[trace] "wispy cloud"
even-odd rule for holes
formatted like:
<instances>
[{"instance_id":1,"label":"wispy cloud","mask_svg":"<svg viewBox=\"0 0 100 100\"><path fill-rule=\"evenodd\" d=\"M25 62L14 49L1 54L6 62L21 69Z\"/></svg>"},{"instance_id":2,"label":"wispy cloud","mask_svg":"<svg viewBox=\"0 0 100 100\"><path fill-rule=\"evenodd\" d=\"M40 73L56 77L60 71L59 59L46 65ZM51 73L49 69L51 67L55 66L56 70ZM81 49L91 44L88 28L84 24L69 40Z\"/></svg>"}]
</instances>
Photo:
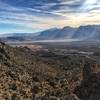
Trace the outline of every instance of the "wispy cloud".
<instances>
[{"instance_id":1,"label":"wispy cloud","mask_svg":"<svg viewBox=\"0 0 100 100\"><path fill-rule=\"evenodd\" d=\"M31 31L38 30L36 31L41 30L48 28L55 27L61 27L69 25L70 26L77 26L85 24L99 24L100 22L100 0L11 0L0 0L0 23L16 25L16 27L21 26L22 30L26 29L25 28L29 31L30 29ZM0 30L2 30L1 27Z\"/></svg>"}]
</instances>

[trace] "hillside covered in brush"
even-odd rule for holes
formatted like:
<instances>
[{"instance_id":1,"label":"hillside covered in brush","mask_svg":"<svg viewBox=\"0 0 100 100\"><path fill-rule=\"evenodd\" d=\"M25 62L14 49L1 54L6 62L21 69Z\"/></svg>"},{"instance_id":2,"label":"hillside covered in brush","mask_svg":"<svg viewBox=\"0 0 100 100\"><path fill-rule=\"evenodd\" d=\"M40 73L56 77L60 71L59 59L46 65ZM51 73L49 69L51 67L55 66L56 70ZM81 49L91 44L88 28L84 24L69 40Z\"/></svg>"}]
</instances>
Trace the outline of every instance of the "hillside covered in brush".
<instances>
[{"instance_id":1,"label":"hillside covered in brush","mask_svg":"<svg viewBox=\"0 0 100 100\"><path fill-rule=\"evenodd\" d=\"M90 61L87 59L83 59L85 58L79 55L64 55L58 54L50 50L51 51L46 51L42 50L34 53L32 50L27 47L12 47L4 43L0 42L0 100L78 100L82 98L83 94L81 97L81 89L80 91L76 88L79 86L82 79L82 70L84 66L83 65L83 60L86 61L84 60ZM81 99L83 100L85 100L86 99Z\"/></svg>"}]
</instances>

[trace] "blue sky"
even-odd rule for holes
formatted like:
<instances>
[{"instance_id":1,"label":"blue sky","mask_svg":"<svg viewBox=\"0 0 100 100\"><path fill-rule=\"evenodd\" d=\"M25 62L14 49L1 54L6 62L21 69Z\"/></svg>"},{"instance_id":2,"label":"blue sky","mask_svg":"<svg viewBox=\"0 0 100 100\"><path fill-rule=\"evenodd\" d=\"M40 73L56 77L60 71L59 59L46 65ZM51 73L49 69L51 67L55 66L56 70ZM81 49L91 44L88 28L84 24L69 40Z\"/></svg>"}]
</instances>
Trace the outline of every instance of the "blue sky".
<instances>
[{"instance_id":1,"label":"blue sky","mask_svg":"<svg viewBox=\"0 0 100 100\"><path fill-rule=\"evenodd\" d=\"M20 32L28 32L26 33L32 32L36 32L42 30L43 30L54 27L61 27L68 26L77 27L81 25L94 24L100 24L100 0L0 0L0 33L10 33L15 32L13 33Z\"/></svg>"}]
</instances>

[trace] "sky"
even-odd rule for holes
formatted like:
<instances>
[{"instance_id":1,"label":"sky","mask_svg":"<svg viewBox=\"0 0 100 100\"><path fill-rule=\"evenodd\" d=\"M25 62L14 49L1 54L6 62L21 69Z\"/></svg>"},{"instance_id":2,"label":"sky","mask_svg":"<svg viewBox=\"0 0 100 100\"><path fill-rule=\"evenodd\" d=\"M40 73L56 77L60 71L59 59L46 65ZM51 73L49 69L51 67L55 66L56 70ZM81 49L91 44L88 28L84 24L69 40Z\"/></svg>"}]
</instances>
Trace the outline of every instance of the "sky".
<instances>
[{"instance_id":1,"label":"sky","mask_svg":"<svg viewBox=\"0 0 100 100\"><path fill-rule=\"evenodd\" d=\"M78 27L81 25L87 25L100 24L100 0L0 0L0 33L14 33L21 32L25 33L36 32L47 29L55 27L57 27L61 28L65 26Z\"/></svg>"}]
</instances>

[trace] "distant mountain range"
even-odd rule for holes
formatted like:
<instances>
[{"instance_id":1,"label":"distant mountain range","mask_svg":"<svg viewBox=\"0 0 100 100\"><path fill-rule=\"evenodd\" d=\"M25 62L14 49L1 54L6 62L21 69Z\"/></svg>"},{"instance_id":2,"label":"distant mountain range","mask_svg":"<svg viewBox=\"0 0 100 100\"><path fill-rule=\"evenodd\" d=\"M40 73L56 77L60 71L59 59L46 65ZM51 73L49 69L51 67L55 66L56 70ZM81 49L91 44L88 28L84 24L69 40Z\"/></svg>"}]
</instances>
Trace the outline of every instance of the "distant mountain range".
<instances>
[{"instance_id":1,"label":"distant mountain range","mask_svg":"<svg viewBox=\"0 0 100 100\"><path fill-rule=\"evenodd\" d=\"M88 40L86 39L91 40L100 40L100 25L88 25L86 26L81 26L77 28L68 27L60 28L53 28L37 33L14 33L6 34L2 36L1 34L0 36L1 40L6 41L6 42L9 41L21 41L19 42L28 41L33 41L48 40L57 40L61 39L59 40L64 39L73 39Z\"/></svg>"},{"instance_id":2,"label":"distant mountain range","mask_svg":"<svg viewBox=\"0 0 100 100\"><path fill-rule=\"evenodd\" d=\"M66 27L65 27L61 29L55 28L51 29L41 32L40 35L37 36L33 39L38 40L46 40L59 39L67 39L72 38L72 37L76 30L76 28Z\"/></svg>"},{"instance_id":3,"label":"distant mountain range","mask_svg":"<svg viewBox=\"0 0 100 100\"><path fill-rule=\"evenodd\" d=\"M83 39L100 39L100 25L90 25L86 26L80 26L76 31L72 37L72 38ZM98 36L99 36L99 37L98 38Z\"/></svg>"}]
</instances>

